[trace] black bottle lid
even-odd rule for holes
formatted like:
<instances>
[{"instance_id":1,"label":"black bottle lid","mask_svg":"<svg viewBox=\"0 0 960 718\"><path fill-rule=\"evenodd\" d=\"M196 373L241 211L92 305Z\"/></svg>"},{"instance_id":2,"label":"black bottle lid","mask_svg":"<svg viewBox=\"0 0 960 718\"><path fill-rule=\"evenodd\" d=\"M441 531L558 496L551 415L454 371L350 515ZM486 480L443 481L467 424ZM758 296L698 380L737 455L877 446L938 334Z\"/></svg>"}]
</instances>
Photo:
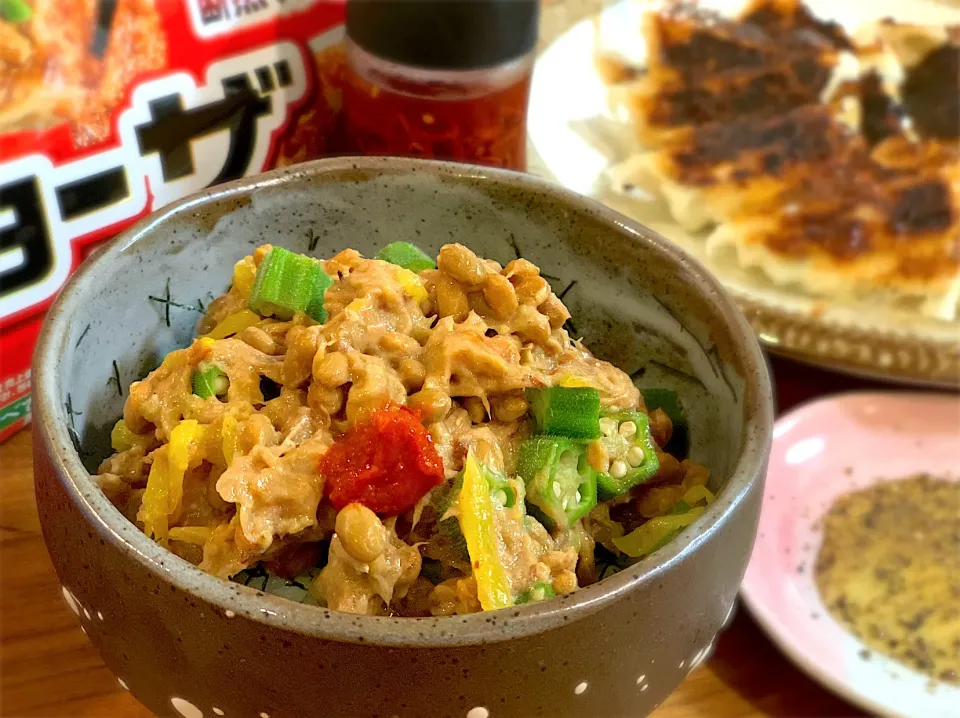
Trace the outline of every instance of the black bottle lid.
<instances>
[{"instance_id":1,"label":"black bottle lid","mask_svg":"<svg viewBox=\"0 0 960 718\"><path fill-rule=\"evenodd\" d=\"M479 69L499 65L521 57L534 49L537 37L539 10L539 0L346 0L346 30L348 37L362 49L382 59L426 69L449 70Z\"/></svg>"}]
</instances>

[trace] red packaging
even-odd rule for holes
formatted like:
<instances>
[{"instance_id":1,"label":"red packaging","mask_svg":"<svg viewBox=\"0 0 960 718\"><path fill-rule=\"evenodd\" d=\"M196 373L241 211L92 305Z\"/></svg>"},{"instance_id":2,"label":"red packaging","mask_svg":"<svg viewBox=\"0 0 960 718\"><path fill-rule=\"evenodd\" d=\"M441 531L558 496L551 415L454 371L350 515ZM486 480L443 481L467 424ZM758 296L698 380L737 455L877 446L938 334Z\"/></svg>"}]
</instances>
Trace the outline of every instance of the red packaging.
<instances>
[{"instance_id":1,"label":"red packaging","mask_svg":"<svg viewBox=\"0 0 960 718\"><path fill-rule=\"evenodd\" d=\"M339 125L340 86L344 65L342 42L343 2L339 0L10 0L0 5L0 442L30 422L30 361L43 314L71 272L96 245L162 205L210 185L332 153Z\"/></svg>"}]
</instances>

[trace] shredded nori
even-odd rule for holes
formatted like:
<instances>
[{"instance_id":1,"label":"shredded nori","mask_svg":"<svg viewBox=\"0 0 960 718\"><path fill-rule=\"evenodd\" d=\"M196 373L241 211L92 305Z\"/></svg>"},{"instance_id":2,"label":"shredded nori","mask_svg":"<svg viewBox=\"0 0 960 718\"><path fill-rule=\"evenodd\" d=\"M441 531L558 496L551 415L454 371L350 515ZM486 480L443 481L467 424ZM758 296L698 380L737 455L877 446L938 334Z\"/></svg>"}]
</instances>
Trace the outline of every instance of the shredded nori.
<instances>
[{"instance_id":1,"label":"shredded nori","mask_svg":"<svg viewBox=\"0 0 960 718\"><path fill-rule=\"evenodd\" d=\"M421 571L420 575L424 577L434 585L438 584L442 581L441 574L442 566L439 560L426 557L422 559Z\"/></svg>"},{"instance_id":2,"label":"shredded nori","mask_svg":"<svg viewBox=\"0 0 960 718\"><path fill-rule=\"evenodd\" d=\"M265 376L261 376L259 384L261 392L265 401L269 401L280 396L281 388L279 384Z\"/></svg>"},{"instance_id":3,"label":"shredded nori","mask_svg":"<svg viewBox=\"0 0 960 718\"><path fill-rule=\"evenodd\" d=\"M258 590L265 591L269 579L269 575L263 566L259 563L254 566L244 570L232 577L233 581L237 582L249 587L256 587L251 585L255 580L263 579Z\"/></svg>"},{"instance_id":4,"label":"shredded nori","mask_svg":"<svg viewBox=\"0 0 960 718\"><path fill-rule=\"evenodd\" d=\"M615 574L633 564L634 560L622 554L615 554L598 544L594 549L595 563L599 578L601 580Z\"/></svg>"}]
</instances>

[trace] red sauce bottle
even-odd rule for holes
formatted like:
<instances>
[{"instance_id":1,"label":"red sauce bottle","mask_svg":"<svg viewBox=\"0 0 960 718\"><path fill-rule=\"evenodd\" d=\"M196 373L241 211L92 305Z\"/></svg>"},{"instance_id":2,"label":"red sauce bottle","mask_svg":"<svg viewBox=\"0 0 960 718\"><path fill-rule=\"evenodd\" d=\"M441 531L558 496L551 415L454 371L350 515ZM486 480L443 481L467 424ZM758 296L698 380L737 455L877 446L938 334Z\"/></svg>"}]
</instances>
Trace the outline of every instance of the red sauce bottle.
<instances>
[{"instance_id":1,"label":"red sauce bottle","mask_svg":"<svg viewBox=\"0 0 960 718\"><path fill-rule=\"evenodd\" d=\"M348 71L343 93L343 115L348 148L360 154L407 156L451 160L522 170L526 167L526 114L540 3L536 0L348 0L346 18Z\"/></svg>"}]
</instances>

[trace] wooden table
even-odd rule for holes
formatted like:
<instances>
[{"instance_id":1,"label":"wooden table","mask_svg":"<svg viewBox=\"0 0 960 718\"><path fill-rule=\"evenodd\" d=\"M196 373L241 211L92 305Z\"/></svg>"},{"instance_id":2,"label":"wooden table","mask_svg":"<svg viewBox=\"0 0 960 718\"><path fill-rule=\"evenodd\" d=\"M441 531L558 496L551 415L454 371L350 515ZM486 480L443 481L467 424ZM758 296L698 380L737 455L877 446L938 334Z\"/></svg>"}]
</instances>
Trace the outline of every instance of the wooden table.
<instances>
[{"instance_id":1,"label":"wooden table","mask_svg":"<svg viewBox=\"0 0 960 718\"><path fill-rule=\"evenodd\" d=\"M0 714L5 718L28 716L58 717L141 718L151 714L120 687L81 632L80 625L64 601L41 536L33 493L31 435L28 429L0 447ZM655 713L656 718L771 716L840 716L861 715L856 710L834 697L793 667L774 647L742 608L729 628L719 637L714 655L697 669ZM778 360L773 360L781 411L813 396L866 386L863 382Z\"/></svg>"}]
</instances>

